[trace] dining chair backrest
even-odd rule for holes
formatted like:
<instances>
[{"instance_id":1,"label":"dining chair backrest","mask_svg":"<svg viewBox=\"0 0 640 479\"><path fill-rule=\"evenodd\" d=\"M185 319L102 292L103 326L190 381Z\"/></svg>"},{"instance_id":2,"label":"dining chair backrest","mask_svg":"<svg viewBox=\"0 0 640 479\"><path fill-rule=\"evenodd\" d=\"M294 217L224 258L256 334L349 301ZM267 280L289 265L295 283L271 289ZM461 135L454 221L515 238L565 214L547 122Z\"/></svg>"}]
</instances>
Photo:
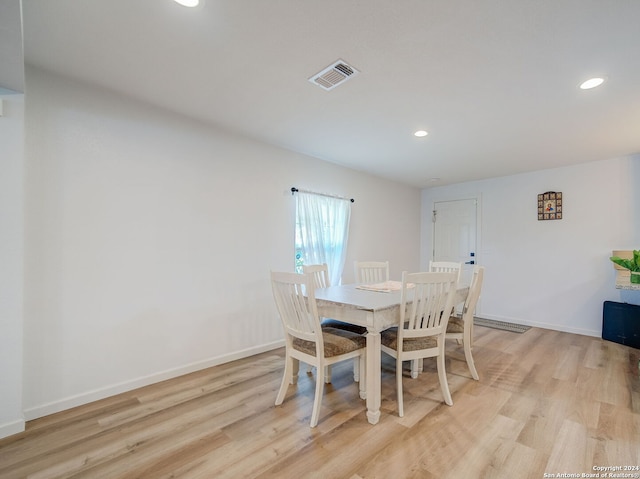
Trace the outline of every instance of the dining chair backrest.
<instances>
[{"instance_id":1,"label":"dining chair backrest","mask_svg":"<svg viewBox=\"0 0 640 479\"><path fill-rule=\"evenodd\" d=\"M452 310L457 287L457 272L427 272L411 273L403 272L399 329L399 344L402 344L402 337L409 338L415 338L425 336L432 336L445 333L450 311Z\"/></svg>"},{"instance_id":2,"label":"dining chair backrest","mask_svg":"<svg viewBox=\"0 0 640 479\"><path fill-rule=\"evenodd\" d=\"M311 273L313 277L313 281L315 288L323 288L331 286L328 271L328 266L325 262L324 264L303 265L303 273L307 274Z\"/></svg>"},{"instance_id":3,"label":"dining chair backrest","mask_svg":"<svg viewBox=\"0 0 640 479\"><path fill-rule=\"evenodd\" d=\"M323 351L321 328L315 298L312 274L301 274L285 272L271 272L271 279L274 298L285 332L285 340L289 346L294 338L315 342L318 350Z\"/></svg>"},{"instance_id":4,"label":"dining chair backrest","mask_svg":"<svg viewBox=\"0 0 640 479\"><path fill-rule=\"evenodd\" d=\"M354 266L356 282L359 283L376 283L389 281L389 261L380 262L382 261L355 261Z\"/></svg>"},{"instance_id":5,"label":"dining chair backrest","mask_svg":"<svg viewBox=\"0 0 640 479\"><path fill-rule=\"evenodd\" d=\"M457 281L459 281L462 269L462 262L435 261L429 261L429 272L457 272Z\"/></svg>"}]
</instances>

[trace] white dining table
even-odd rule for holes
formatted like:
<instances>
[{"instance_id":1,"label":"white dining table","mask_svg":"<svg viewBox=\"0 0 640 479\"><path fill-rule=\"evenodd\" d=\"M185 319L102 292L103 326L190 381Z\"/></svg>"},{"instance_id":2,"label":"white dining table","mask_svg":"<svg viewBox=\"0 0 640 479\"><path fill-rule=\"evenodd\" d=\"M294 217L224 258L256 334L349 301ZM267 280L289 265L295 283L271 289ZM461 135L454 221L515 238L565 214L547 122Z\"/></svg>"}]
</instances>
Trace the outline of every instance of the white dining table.
<instances>
[{"instance_id":1,"label":"white dining table","mask_svg":"<svg viewBox=\"0 0 640 479\"><path fill-rule=\"evenodd\" d=\"M367 416L369 423L378 424L380 417L381 393L381 343L380 332L391 327L398 325L400 312L401 294L400 290L382 291L376 291L360 289L358 284L348 284L315 289L315 295L319 316L336 319L348 323L366 327L366 394ZM456 305L464 301L468 292L468 286L460 286L456 292Z\"/></svg>"}]
</instances>

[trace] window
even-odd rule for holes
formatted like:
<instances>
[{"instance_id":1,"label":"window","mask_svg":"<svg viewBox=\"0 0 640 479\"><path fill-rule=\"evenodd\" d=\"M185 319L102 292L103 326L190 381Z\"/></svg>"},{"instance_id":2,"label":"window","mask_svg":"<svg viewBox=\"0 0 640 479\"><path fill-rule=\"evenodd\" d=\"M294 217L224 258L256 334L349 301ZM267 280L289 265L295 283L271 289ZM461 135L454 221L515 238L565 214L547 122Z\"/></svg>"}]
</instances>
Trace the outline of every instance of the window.
<instances>
[{"instance_id":1,"label":"window","mask_svg":"<svg viewBox=\"0 0 640 479\"><path fill-rule=\"evenodd\" d=\"M346 253L351 204L351 200L305 192L297 192L296 198L295 259L295 267L297 272L302 272L303 264L318 264L327 263L330 277L331 284L340 284Z\"/></svg>"}]
</instances>

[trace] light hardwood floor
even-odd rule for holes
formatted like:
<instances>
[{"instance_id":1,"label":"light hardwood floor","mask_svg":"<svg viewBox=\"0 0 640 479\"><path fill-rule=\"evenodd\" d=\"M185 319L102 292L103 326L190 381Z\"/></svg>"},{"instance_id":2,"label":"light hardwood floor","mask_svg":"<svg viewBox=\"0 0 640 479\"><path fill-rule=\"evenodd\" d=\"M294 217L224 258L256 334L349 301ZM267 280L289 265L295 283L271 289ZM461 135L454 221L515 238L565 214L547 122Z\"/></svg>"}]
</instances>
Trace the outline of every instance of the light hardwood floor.
<instances>
[{"instance_id":1,"label":"light hardwood floor","mask_svg":"<svg viewBox=\"0 0 640 479\"><path fill-rule=\"evenodd\" d=\"M375 426L368 424L349 363L333 367L333 383L326 386L319 426L312 430L308 425L313 399L313 377L302 370L298 385L290 387L283 406L273 406L283 369L282 349L222 365L29 422L26 432L0 440L0 478L106 478L110 479L133 478L362 478L536 478L595 473L594 466L640 466L640 417L639 350L595 338L534 328L522 334L477 327L474 354L481 381L471 380L460 345L448 343L447 373L455 406L443 405L434 361L425 361L425 372L416 380L405 374L405 418L397 417L393 360L383 359L382 420Z\"/></svg>"}]
</instances>

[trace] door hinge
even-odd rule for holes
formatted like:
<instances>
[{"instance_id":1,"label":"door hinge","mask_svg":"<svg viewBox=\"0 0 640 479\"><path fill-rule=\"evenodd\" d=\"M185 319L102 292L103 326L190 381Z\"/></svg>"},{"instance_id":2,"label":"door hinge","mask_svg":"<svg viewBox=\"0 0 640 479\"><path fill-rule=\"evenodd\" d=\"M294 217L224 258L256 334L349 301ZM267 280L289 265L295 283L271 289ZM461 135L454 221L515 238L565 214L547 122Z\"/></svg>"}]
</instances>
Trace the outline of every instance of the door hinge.
<instances>
[{"instance_id":1,"label":"door hinge","mask_svg":"<svg viewBox=\"0 0 640 479\"><path fill-rule=\"evenodd\" d=\"M437 211L435 210L433 210L432 218L432 222L435 223L436 221Z\"/></svg>"}]
</instances>

